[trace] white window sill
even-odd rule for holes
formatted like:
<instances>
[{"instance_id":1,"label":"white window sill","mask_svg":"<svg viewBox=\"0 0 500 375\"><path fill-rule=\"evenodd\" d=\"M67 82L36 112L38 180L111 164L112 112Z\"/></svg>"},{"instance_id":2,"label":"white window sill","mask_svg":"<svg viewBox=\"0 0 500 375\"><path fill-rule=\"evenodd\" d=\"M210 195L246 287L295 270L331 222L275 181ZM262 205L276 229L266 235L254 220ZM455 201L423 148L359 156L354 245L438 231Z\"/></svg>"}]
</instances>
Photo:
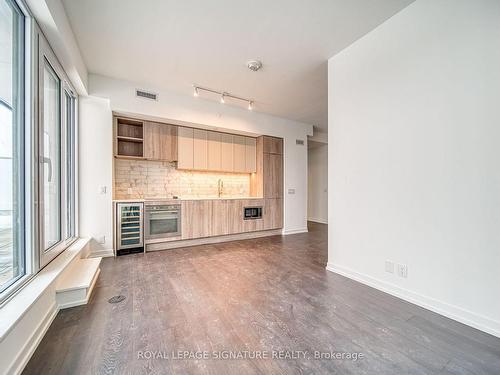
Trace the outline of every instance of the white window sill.
<instances>
[{"instance_id":1,"label":"white window sill","mask_svg":"<svg viewBox=\"0 0 500 375\"><path fill-rule=\"evenodd\" d=\"M59 255L29 281L11 298L0 308L0 342L4 339L11 330L45 291L55 282L57 278L75 258L80 257L83 250L91 239L86 238L79 239L63 252Z\"/></svg>"}]
</instances>

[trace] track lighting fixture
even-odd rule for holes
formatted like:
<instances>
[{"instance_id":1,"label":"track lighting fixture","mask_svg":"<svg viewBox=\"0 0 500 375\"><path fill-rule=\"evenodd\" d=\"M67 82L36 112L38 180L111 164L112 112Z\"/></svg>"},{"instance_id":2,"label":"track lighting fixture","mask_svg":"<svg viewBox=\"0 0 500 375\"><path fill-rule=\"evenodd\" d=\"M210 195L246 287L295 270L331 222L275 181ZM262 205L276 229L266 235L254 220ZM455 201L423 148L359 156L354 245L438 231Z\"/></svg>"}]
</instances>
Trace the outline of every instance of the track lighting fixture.
<instances>
[{"instance_id":1,"label":"track lighting fixture","mask_svg":"<svg viewBox=\"0 0 500 375\"><path fill-rule=\"evenodd\" d=\"M199 90L204 91L220 95L220 102L224 104L226 102L226 98L230 98L246 102L248 103L248 110L253 110L254 106L254 101L252 100L236 96L226 92L222 92L215 90L198 86L193 85L194 90L193 92L193 96L198 98L199 94Z\"/></svg>"}]
</instances>

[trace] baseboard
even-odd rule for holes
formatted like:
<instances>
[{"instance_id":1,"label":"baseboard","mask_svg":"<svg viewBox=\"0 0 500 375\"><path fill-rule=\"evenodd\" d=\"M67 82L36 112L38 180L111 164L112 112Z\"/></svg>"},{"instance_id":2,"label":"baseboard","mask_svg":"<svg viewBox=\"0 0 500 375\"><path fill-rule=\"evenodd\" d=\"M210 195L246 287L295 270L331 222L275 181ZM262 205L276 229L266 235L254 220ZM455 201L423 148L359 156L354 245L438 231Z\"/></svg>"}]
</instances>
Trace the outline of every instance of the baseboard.
<instances>
[{"instance_id":1,"label":"baseboard","mask_svg":"<svg viewBox=\"0 0 500 375\"><path fill-rule=\"evenodd\" d=\"M31 337L25 344L12 364L10 368L7 372L7 374L20 374L24 369L28 363L35 351L41 341L55 318L59 310L55 301L51 306L47 313L38 326Z\"/></svg>"},{"instance_id":2,"label":"baseboard","mask_svg":"<svg viewBox=\"0 0 500 375\"><path fill-rule=\"evenodd\" d=\"M314 218L308 218L308 222L309 221L322 224L328 224L328 221L324 219Z\"/></svg>"},{"instance_id":3,"label":"baseboard","mask_svg":"<svg viewBox=\"0 0 500 375\"><path fill-rule=\"evenodd\" d=\"M90 252L89 257L89 258L102 257L112 257L114 256L114 252L113 249L102 249L104 250L99 250Z\"/></svg>"},{"instance_id":4,"label":"baseboard","mask_svg":"<svg viewBox=\"0 0 500 375\"><path fill-rule=\"evenodd\" d=\"M326 268L327 270L349 278L387 293L429 310L454 320L485 332L500 338L500 322L484 316L444 302L411 291L392 284L352 270L346 267L335 265L329 262Z\"/></svg>"},{"instance_id":5,"label":"baseboard","mask_svg":"<svg viewBox=\"0 0 500 375\"><path fill-rule=\"evenodd\" d=\"M226 242L241 240L245 240L258 238L277 235L281 235L281 229L274 229L272 230L258 231L241 233L229 235L208 237L202 238L182 240L171 241L155 243L146 243L146 252L166 250L185 247L189 247Z\"/></svg>"},{"instance_id":6,"label":"baseboard","mask_svg":"<svg viewBox=\"0 0 500 375\"><path fill-rule=\"evenodd\" d=\"M307 233L308 231L307 227L303 227L305 228L289 229L283 230L282 233L283 235L287 235L303 233Z\"/></svg>"}]
</instances>

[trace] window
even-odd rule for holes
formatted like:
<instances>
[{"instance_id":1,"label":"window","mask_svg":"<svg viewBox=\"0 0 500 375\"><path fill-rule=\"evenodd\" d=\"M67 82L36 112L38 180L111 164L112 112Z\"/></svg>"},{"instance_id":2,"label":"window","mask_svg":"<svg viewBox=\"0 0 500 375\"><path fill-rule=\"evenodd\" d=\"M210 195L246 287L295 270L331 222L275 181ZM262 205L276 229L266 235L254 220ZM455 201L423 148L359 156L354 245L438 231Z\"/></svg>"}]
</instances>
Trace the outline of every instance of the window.
<instances>
[{"instance_id":1,"label":"window","mask_svg":"<svg viewBox=\"0 0 500 375\"><path fill-rule=\"evenodd\" d=\"M15 0L0 0L0 303L71 244L77 236L76 217L77 206L76 187L76 117L77 97L56 57L24 4Z\"/></svg>"},{"instance_id":2,"label":"window","mask_svg":"<svg viewBox=\"0 0 500 375\"><path fill-rule=\"evenodd\" d=\"M65 238L70 239L74 238L76 234L76 151L76 99L71 89L67 88L65 90L65 119L66 137L67 163L66 168L67 172L66 177L66 187L67 185L66 196L67 208L66 217L67 225Z\"/></svg>"},{"instance_id":3,"label":"window","mask_svg":"<svg viewBox=\"0 0 500 375\"><path fill-rule=\"evenodd\" d=\"M43 168L40 173L43 177L43 196L44 250L48 250L60 242L62 238L61 227L61 206L62 202L61 195L61 131L60 108L60 91L61 81L48 62L45 60L43 72L43 132L42 151Z\"/></svg>"},{"instance_id":4,"label":"window","mask_svg":"<svg viewBox=\"0 0 500 375\"><path fill-rule=\"evenodd\" d=\"M25 257L24 224L25 220L24 209L24 48L24 15L12 0L0 0L0 147L0 174L1 178L0 191L0 293L7 289L25 274L26 270Z\"/></svg>"},{"instance_id":5,"label":"window","mask_svg":"<svg viewBox=\"0 0 500 375\"><path fill-rule=\"evenodd\" d=\"M40 111L39 150L40 157L39 174L40 188L39 192L40 200L40 267L45 266L62 251L74 240L76 233L75 221L76 209L75 183L76 169L76 127L76 99L61 67L46 40L40 34L39 41L39 61L43 64L39 68L39 107Z\"/></svg>"}]
</instances>

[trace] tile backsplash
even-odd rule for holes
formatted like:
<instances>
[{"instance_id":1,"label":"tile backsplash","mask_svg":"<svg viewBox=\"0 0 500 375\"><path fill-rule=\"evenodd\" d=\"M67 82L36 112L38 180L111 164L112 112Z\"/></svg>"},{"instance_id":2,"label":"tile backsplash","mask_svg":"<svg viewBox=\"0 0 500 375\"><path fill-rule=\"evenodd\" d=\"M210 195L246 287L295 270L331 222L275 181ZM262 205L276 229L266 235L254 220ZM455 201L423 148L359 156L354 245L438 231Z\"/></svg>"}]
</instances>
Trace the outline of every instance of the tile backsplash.
<instances>
[{"instance_id":1,"label":"tile backsplash","mask_svg":"<svg viewBox=\"0 0 500 375\"><path fill-rule=\"evenodd\" d=\"M170 198L174 195L184 198L198 198L217 197L218 180L223 179L223 196L230 197L248 197L250 192L250 174L245 174L176 170L175 163L156 161L137 160L115 159L115 176L114 199L140 199Z\"/></svg>"}]
</instances>

